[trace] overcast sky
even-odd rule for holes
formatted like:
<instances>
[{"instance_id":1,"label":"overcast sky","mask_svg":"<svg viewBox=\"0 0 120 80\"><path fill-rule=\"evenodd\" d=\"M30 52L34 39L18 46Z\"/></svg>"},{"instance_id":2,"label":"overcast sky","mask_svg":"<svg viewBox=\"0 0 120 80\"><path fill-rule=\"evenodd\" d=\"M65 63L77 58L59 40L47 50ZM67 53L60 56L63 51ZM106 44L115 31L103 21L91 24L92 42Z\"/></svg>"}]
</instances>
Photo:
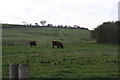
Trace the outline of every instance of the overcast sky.
<instances>
[{"instance_id":1,"label":"overcast sky","mask_svg":"<svg viewBox=\"0 0 120 80\"><path fill-rule=\"evenodd\" d=\"M96 28L96 27L104 22L111 21L117 21L118 19L118 4L119 0L0 0L0 23L8 23L23 24L22 22L24 21L28 23L28 24L33 23L31 24L39 23L39 25L41 25L40 22L42 20L46 20L48 25L48 23L55 25L71 25L69 26L77 25L81 27L85 27L91 29Z\"/></svg>"}]
</instances>

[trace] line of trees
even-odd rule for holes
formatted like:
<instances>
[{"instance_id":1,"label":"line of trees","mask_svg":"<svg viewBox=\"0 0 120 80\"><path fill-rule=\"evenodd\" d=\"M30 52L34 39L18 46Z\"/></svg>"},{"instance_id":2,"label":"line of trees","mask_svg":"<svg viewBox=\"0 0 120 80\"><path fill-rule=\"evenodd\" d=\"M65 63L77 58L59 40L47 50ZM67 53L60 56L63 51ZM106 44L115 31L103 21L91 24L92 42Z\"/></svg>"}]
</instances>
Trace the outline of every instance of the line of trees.
<instances>
[{"instance_id":1,"label":"line of trees","mask_svg":"<svg viewBox=\"0 0 120 80\"><path fill-rule=\"evenodd\" d=\"M42 21L40 21L40 24L42 24L42 26L39 25L38 23L35 23L33 26L32 24L29 24L25 22L22 22L26 24L22 25L21 24L2 24L2 28L42 28L42 27L57 27L58 28L84 29L84 30L89 30L88 28L85 28L85 27L80 27L81 26L73 25L73 27L72 26L68 26L68 25L55 25L55 26L53 26L52 24L46 24L47 22L46 20L42 20ZM45 24L46 24L46 25Z\"/></svg>"},{"instance_id":2,"label":"line of trees","mask_svg":"<svg viewBox=\"0 0 120 80\"><path fill-rule=\"evenodd\" d=\"M92 38L96 39L96 42L99 43L109 43L116 44L120 44L120 35L117 34L120 34L120 30L119 25L120 27L120 21L115 21L117 22L105 22L101 25L100 25L96 28L95 28L93 32L92 30Z\"/></svg>"}]
</instances>

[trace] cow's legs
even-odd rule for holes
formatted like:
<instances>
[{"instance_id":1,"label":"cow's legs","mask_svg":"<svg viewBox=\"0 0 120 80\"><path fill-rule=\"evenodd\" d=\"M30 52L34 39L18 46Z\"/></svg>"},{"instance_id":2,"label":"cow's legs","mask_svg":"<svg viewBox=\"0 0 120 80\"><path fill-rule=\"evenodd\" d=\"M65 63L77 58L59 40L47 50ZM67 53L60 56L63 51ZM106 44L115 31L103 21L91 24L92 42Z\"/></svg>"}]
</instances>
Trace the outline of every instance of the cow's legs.
<instances>
[{"instance_id":1,"label":"cow's legs","mask_svg":"<svg viewBox=\"0 0 120 80\"><path fill-rule=\"evenodd\" d=\"M53 47L54 49L54 44Z\"/></svg>"},{"instance_id":2,"label":"cow's legs","mask_svg":"<svg viewBox=\"0 0 120 80\"><path fill-rule=\"evenodd\" d=\"M61 46L61 49L63 49L63 46Z\"/></svg>"},{"instance_id":3,"label":"cow's legs","mask_svg":"<svg viewBox=\"0 0 120 80\"><path fill-rule=\"evenodd\" d=\"M60 48L59 44L58 46L57 44L57 48Z\"/></svg>"}]
</instances>

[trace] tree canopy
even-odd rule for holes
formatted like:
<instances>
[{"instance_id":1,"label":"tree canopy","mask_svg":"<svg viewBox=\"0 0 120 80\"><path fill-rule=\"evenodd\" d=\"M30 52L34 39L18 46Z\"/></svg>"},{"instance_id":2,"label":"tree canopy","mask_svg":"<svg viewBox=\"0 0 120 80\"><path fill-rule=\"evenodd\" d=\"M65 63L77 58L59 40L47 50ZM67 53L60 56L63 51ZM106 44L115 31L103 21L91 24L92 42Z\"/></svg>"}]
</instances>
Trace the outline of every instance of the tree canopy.
<instances>
[{"instance_id":1,"label":"tree canopy","mask_svg":"<svg viewBox=\"0 0 120 80\"><path fill-rule=\"evenodd\" d=\"M92 36L95 40L96 38L97 43L111 43L115 44L119 43L120 39L120 35L118 35L120 31L119 27L120 25L119 26L120 22L120 21L115 21L117 22L105 22L101 25L100 25L96 28L95 28L93 32L92 30Z\"/></svg>"}]
</instances>

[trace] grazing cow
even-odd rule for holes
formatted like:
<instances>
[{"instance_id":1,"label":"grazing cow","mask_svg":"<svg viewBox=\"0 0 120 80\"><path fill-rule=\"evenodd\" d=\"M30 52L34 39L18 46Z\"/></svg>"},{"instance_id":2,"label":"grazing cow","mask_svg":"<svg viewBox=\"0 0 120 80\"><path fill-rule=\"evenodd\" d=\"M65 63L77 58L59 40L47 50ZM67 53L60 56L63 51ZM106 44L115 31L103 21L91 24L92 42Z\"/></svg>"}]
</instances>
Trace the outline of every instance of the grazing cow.
<instances>
[{"instance_id":1,"label":"grazing cow","mask_svg":"<svg viewBox=\"0 0 120 80\"><path fill-rule=\"evenodd\" d=\"M33 40L29 42L30 46L33 47L31 46L36 46L37 44L35 43L37 42Z\"/></svg>"},{"instance_id":2,"label":"grazing cow","mask_svg":"<svg viewBox=\"0 0 120 80\"><path fill-rule=\"evenodd\" d=\"M63 49L64 47L62 43L58 41L52 41L52 45L54 49L54 46L58 46L56 47L59 48Z\"/></svg>"}]
</instances>

